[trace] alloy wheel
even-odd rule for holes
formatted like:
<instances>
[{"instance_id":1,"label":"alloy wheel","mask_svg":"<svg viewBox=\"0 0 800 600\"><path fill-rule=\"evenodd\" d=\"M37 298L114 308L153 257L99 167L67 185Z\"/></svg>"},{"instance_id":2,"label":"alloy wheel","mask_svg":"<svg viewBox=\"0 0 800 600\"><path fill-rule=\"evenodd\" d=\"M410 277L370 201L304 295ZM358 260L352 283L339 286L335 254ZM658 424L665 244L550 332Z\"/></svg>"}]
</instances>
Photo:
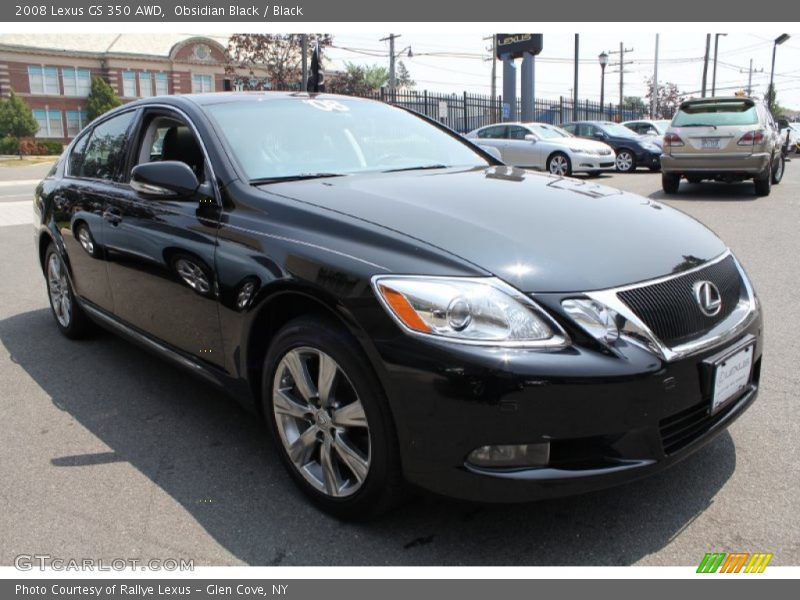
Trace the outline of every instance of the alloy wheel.
<instances>
[{"instance_id":1,"label":"alloy wheel","mask_svg":"<svg viewBox=\"0 0 800 600\"><path fill-rule=\"evenodd\" d=\"M630 171L633 167L633 158L631 154L627 151L623 151L618 154L616 158L616 166L619 171L624 172Z\"/></svg>"},{"instance_id":2,"label":"alloy wheel","mask_svg":"<svg viewBox=\"0 0 800 600\"><path fill-rule=\"evenodd\" d=\"M568 163L567 158L561 155L555 155L550 159L549 168L549 173L556 175L563 176L567 175L568 169Z\"/></svg>"},{"instance_id":3,"label":"alloy wheel","mask_svg":"<svg viewBox=\"0 0 800 600\"><path fill-rule=\"evenodd\" d=\"M326 353L312 347L298 347L287 352L277 366L272 384L272 407L281 443L295 469L317 491L330 497L338 498L350 496L362 487L370 469L370 441L369 428L364 408L354 387L338 363Z\"/></svg>"},{"instance_id":4,"label":"alloy wheel","mask_svg":"<svg viewBox=\"0 0 800 600\"><path fill-rule=\"evenodd\" d=\"M69 327L72 317L72 302L67 275L60 258L56 253L52 253L49 258L47 268L47 276L48 290L51 302L52 309L59 324L63 327Z\"/></svg>"}]
</instances>

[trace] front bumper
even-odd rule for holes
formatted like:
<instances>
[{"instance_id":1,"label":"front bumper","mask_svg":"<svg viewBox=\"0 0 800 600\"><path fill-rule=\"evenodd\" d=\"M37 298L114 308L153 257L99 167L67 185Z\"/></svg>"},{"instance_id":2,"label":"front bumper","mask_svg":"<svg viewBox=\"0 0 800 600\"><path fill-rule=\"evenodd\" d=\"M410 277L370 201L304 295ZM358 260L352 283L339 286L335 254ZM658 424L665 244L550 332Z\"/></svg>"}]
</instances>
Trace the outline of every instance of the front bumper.
<instances>
[{"instance_id":1,"label":"front bumper","mask_svg":"<svg viewBox=\"0 0 800 600\"><path fill-rule=\"evenodd\" d=\"M643 151L636 155L636 167L646 167L652 169L661 168L661 152L656 153L648 151Z\"/></svg>"},{"instance_id":2,"label":"front bumper","mask_svg":"<svg viewBox=\"0 0 800 600\"><path fill-rule=\"evenodd\" d=\"M615 157L613 153L606 155L589 154L579 153L574 153L572 157L572 170L574 173L583 172L606 171L613 171L615 168Z\"/></svg>"},{"instance_id":3,"label":"front bumper","mask_svg":"<svg viewBox=\"0 0 800 600\"><path fill-rule=\"evenodd\" d=\"M755 153L751 154L739 153L711 155L707 154L675 153L673 154L664 154L661 159L662 170L666 173L708 173L712 174L737 173L752 175L762 174L770 162L770 155L766 153Z\"/></svg>"},{"instance_id":4,"label":"front bumper","mask_svg":"<svg viewBox=\"0 0 800 600\"><path fill-rule=\"evenodd\" d=\"M436 493L471 500L497 502L524 501L580 493L612 486L659 471L691 454L727 427L756 399L759 384L762 348L761 314L755 314L746 329L735 340L674 362L666 362L636 345L623 346L621 357L577 345L559 351L503 350L425 343L399 333L393 338L378 340L377 347L388 368L387 392L397 427L405 476L410 482ZM748 334L756 339L751 385L743 393L714 416L707 415L710 404L710 384L701 363ZM494 470L470 466L465 459L472 450L483 445L540 443L550 441L550 461L547 467ZM675 437L676 422L689 433Z\"/></svg>"}]
</instances>

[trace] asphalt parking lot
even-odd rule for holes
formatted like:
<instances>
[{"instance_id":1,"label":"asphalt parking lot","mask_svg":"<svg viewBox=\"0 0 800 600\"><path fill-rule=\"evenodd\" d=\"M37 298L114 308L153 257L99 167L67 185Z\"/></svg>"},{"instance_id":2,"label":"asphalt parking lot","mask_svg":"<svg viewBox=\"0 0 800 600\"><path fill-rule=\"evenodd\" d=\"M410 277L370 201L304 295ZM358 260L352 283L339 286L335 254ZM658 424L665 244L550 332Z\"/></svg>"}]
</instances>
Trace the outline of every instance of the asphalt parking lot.
<instances>
[{"instance_id":1,"label":"asphalt parking lot","mask_svg":"<svg viewBox=\"0 0 800 600\"><path fill-rule=\"evenodd\" d=\"M59 335L49 313L44 284L33 249L31 224L14 216L46 166L0 171L0 480L0 565L12 565L16 555L38 553L67 558L189 558L201 565L695 565L709 551L773 552L775 565L800 565L800 417L798 359L800 355L800 328L796 297L800 271L800 157L787 164L784 180L766 199L752 196L752 184L682 184L680 195L664 199L658 174L606 175L600 181L668 203L690 214L714 229L732 248L751 274L766 311L766 343L760 400L715 442L665 473L622 487L578 497L523 505L481 506L422 496L380 521L356 525L337 522L308 505L286 476L261 424L223 395L133 345L106 333L86 342L72 343Z\"/></svg>"}]
</instances>

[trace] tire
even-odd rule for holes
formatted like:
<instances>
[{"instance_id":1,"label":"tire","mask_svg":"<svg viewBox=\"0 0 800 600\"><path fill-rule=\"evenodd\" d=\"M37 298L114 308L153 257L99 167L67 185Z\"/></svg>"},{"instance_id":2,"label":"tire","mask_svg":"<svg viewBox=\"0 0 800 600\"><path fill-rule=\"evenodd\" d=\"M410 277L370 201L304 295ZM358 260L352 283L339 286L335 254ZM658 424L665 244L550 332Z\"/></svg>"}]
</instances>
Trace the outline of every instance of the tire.
<instances>
[{"instance_id":1,"label":"tire","mask_svg":"<svg viewBox=\"0 0 800 600\"><path fill-rule=\"evenodd\" d=\"M617 152L615 161L616 165L616 169L618 172L627 173L635 171L636 167L636 162L635 155L630 150L622 149Z\"/></svg>"},{"instance_id":2,"label":"tire","mask_svg":"<svg viewBox=\"0 0 800 600\"><path fill-rule=\"evenodd\" d=\"M754 179L755 195L765 197L769 195L771 191L772 177L772 170L769 166L765 171L765 172Z\"/></svg>"},{"instance_id":3,"label":"tire","mask_svg":"<svg viewBox=\"0 0 800 600\"><path fill-rule=\"evenodd\" d=\"M275 336L265 359L262 386L263 409L283 464L295 482L312 502L327 513L344 520L365 520L389 510L403 499L405 488L402 478L396 434L387 401L376 377L355 341L341 326L328 319L312 316L297 318L285 325ZM332 378L322 378L323 362L327 365L323 372L333 373ZM298 386L293 372L307 382ZM319 393L327 387L330 393Z\"/></svg>"},{"instance_id":4,"label":"tire","mask_svg":"<svg viewBox=\"0 0 800 600\"><path fill-rule=\"evenodd\" d=\"M771 179L773 185L778 185L781 181L785 171L785 157L781 154L776 157L777 163L773 165Z\"/></svg>"},{"instance_id":5,"label":"tire","mask_svg":"<svg viewBox=\"0 0 800 600\"><path fill-rule=\"evenodd\" d=\"M697 184L702 182L702 178L691 176L689 177L687 177L688 182L693 184Z\"/></svg>"},{"instance_id":6,"label":"tire","mask_svg":"<svg viewBox=\"0 0 800 600\"><path fill-rule=\"evenodd\" d=\"M569 158L566 154L560 152L556 152L547 159L547 169L550 174L560 176L570 176L572 173L571 162Z\"/></svg>"},{"instance_id":7,"label":"tire","mask_svg":"<svg viewBox=\"0 0 800 600\"><path fill-rule=\"evenodd\" d=\"M680 183L680 175L671 173L662 173L662 188L665 194L674 194L678 192Z\"/></svg>"},{"instance_id":8,"label":"tire","mask_svg":"<svg viewBox=\"0 0 800 600\"><path fill-rule=\"evenodd\" d=\"M71 285L67 270L54 244L51 243L46 250L44 272L52 315L60 332L69 339L82 339L88 337L94 332L95 328L93 323L77 303Z\"/></svg>"}]
</instances>

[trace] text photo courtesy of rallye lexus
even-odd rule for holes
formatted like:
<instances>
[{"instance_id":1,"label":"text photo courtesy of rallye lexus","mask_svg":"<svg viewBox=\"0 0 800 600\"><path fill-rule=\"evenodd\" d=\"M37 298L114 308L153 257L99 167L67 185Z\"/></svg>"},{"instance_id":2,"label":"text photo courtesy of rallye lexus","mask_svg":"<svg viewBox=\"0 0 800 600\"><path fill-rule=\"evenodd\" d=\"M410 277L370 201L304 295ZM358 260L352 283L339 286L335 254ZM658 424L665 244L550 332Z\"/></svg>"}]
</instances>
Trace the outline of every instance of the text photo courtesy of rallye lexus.
<instances>
[{"instance_id":1,"label":"text photo courtesy of rallye lexus","mask_svg":"<svg viewBox=\"0 0 800 600\"><path fill-rule=\"evenodd\" d=\"M723 430L754 401L759 386L763 325L758 299L740 263L723 242L699 222L663 204L591 182L510 168L435 121L379 102L332 95L234 92L145 99L111 111L79 134L35 193L36 244L57 328L71 339L86 335L95 323L112 329L224 389L266 420L289 475L318 506L342 518L362 518L386 509L413 488L479 501L520 501L585 492L651 474L687 456Z\"/></svg>"}]
</instances>

